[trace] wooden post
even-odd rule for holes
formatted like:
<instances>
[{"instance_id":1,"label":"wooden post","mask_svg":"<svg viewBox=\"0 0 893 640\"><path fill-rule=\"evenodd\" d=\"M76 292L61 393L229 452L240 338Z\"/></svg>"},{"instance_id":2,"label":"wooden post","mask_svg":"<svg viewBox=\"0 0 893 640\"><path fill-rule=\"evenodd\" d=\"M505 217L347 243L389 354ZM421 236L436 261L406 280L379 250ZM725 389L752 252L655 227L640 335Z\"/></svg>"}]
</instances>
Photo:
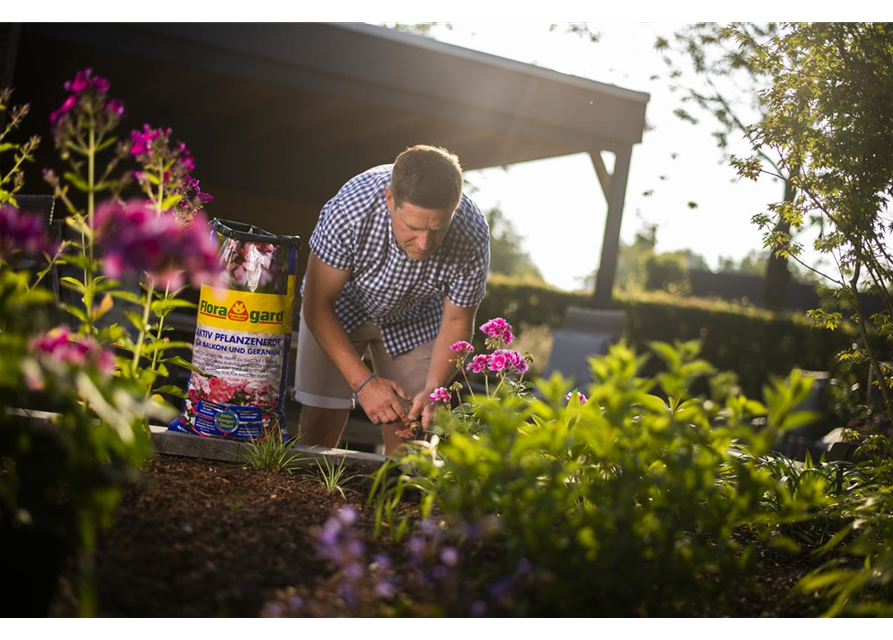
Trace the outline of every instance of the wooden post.
<instances>
[{"instance_id":1,"label":"wooden post","mask_svg":"<svg viewBox=\"0 0 893 640\"><path fill-rule=\"evenodd\" d=\"M599 178L603 185L607 184L608 188L605 192L608 208L601 256L592 303L592 307L598 309L612 309L612 291L615 278L619 247L619 240L623 209L628 178L632 146L616 148L614 171L609 181ZM589 152L598 173L598 168L603 166L599 150Z\"/></svg>"}]
</instances>

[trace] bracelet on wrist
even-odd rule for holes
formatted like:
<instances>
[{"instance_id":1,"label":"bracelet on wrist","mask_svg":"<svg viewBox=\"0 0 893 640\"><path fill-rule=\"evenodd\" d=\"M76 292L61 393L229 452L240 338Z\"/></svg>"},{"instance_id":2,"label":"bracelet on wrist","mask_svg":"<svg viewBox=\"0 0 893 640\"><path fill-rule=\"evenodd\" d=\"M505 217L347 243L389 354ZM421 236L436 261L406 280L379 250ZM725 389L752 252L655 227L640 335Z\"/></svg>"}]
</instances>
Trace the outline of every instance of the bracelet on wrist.
<instances>
[{"instance_id":1,"label":"bracelet on wrist","mask_svg":"<svg viewBox=\"0 0 893 640\"><path fill-rule=\"evenodd\" d=\"M376 373L372 373L358 388L353 391L353 392L355 396L372 380L376 377Z\"/></svg>"}]
</instances>

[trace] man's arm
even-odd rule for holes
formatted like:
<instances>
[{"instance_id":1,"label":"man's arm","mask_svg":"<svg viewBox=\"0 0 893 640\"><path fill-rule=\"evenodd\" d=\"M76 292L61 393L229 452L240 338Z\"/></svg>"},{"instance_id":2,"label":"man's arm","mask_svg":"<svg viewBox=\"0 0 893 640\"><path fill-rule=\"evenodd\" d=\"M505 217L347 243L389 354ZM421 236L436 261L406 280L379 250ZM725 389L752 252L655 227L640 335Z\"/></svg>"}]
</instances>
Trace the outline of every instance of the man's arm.
<instances>
[{"instance_id":1,"label":"man's arm","mask_svg":"<svg viewBox=\"0 0 893 640\"><path fill-rule=\"evenodd\" d=\"M354 350L350 340L334 311L335 304L350 276L350 271L335 268L325 263L311 253L309 259L303 301L303 311L306 324L324 352L338 369L352 389L357 389L372 373ZM406 420L406 411L399 398L409 401L409 397L396 381L376 378L364 386L358 395L360 403L373 424Z\"/></svg>"},{"instance_id":2,"label":"man's arm","mask_svg":"<svg viewBox=\"0 0 893 640\"><path fill-rule=\"evenodd\" d=\"M423 428L427 429L433 416L429 395L438 387L447 386L456 373L454 353L448 348L456 342L462 340L469 341L472 337L477 306L469 307L458 307L445 298L441 327L433 347L433 351L425 388L413 401L408 418L410 422L421 420Z\"/></svg>"},{"instance_id":3,"label":"man's arm","mask_svg":"<svg viewBox=\"0 0 893 640\"><path fill-rule=\"evenodd\" d=\"M304 320L322 349L343 375L352 389L356 388L371 374L354 350L346 333L335 315L334 306L349 278L350 271L337 269L323 262L312 253L309 257L303 303Z\"/></svg>"}]
</instances>

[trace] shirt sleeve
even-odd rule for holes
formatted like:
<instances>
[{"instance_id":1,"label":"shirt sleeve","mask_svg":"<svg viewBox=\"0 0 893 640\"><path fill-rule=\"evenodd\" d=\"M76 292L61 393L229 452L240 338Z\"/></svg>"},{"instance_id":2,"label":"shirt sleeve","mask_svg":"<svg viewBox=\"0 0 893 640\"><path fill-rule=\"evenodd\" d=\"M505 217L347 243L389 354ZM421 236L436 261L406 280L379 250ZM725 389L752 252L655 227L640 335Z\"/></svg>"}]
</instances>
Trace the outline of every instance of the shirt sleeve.
<instances>
[{"instance_id":1,"label":"shirt sleeve","mask_svg":"<svg viewBox=\"0 0 893 640\"><path fill-rule=\"evenodd\" d=\"M353 270L355 265L355 251L356 247L355 230L343 212L336 197L329 201L323 208L316 226L311 236L309 243L310 250L323 262L335 268L343 270Z\"/></svg>"},{"instance_id":2,"label":"shirt sleeve","mask_svg":"<svg viewBox=\"0 0 893 640\"><path fill-rule=\"evenodd\" d=\"M483 243L479 244L468 254L465 269L457 270L457 276L450 282L447 297L451 303L457 306L467 308L479 305L485 296L490 257L489 238L485 238Z\"/></svg>"}]
</instances>

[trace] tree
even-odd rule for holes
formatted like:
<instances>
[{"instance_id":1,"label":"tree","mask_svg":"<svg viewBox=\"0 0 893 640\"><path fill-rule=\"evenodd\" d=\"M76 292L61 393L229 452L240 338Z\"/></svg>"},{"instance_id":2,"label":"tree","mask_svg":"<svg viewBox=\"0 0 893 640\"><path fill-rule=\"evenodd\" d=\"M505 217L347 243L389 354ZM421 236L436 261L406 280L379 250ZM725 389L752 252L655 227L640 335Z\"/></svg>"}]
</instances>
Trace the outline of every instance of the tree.
<instances>
[{"instance_id":1,"label":"tree","mask_svg":"<svg viewBox=\"0 0 893 640\"><path fill-rule=\"evenodd\" d=\"M869 339L870 325L885 339L889 350L893 336L893 303L889 291L893 273L893 263L889 243L893 226L887 214L893 191L893 25L880 23L786 23L778 34L763 43L741 28L732 32L750 54L749 63L774 77L772 84L762 95L767 117L747 131L753 143L752 157L731 159L739 174L755 180L764 175L781 177L775 166L764 167L767 150L779 156L779 168L793 176L790 182L797 191L794 198L770 205L769 210L797 230L813 215L820 221L822 231L814 245L816 250L833 258L837 273L821 274L837 286L837 295L851 311L862 336L861 349L841 355L848 360L867 359L879 383L887 418L893 421L889 370L881 365L881 355ZM765 242L777 253L789 257L816 272L800 260L803 247L787 233L776 230L769 215L757 215L753 219L765 232ZM866 318L857 295L861 287L875 291L884 301L885 312ZM842 319L841 314L816 310L809 314L817 322L834 329Z\"/></svg>"},{"instance_id":2,"label":"tree","mask_svg":"<svg viewBox=\"0 0 893 640\"><path fill-rule=\"evenodd\" d=\"M672 52L687 60L688 65L703 82L703 87L675 84L671 90L683 91L682 104L692 103L711 116L719 126L712 134L727 160L729 151L729 137L736 133L749 137L748 112L758 114L761 120L768 116L759 89L772 81L767 71L753 61L753 43L774 36L777 32L777 24L734 23L727 27L712 23L697 23L680 28L674 35L674 43L659 37L654 48L664 53L664 61L670 69L670 78L677 79L683 76L682 67L669 56ZM779 310L784 306L786 290L791 278L788 262L784 255L770 252L765 270L766 286L765 303L768 309ZM779 165L777 156L769 149L759 148L757 152L765 163L773 167L775 175L784 182L784 201L791 201L796 196L791 178L797 171L797 166L783 167ZM774 231L778 234L790 234L790 224L779 215ZM682 120L696 124L700 121L683 107L676 110L675 114ZM736 78L742 78L746 86L742 87L736 82ZM736 38L735 33L745 34L746 38Z\"/></svg>"},{"instance_id":3,"label":"tree","mask_svg":"<svg viewBox=\"0 0 893 640\"><path fill-rule=\"evenodd\" d=\"M516 277L543 281L542 274L532 261L529 255L522 247L523 239L517 232L511 222L498 207L492 207L485 214L490 230L490 273L496 273Z\"/></svg>"}]
</instances>

